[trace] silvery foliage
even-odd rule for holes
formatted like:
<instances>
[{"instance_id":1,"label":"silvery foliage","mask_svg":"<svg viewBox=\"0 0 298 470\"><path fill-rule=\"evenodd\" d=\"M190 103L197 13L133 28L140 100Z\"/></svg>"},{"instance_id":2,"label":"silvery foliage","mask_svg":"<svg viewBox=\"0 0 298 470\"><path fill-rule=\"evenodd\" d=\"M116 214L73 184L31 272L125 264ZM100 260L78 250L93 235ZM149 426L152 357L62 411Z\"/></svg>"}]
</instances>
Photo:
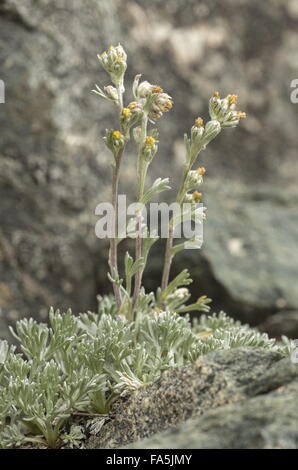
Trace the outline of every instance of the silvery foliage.
<instances>
[{"instance_id":1,"label":"silvery foliage","mask_svg":"<svg viewBox=\"0 0 298 470\"><path fill-rule=\"evenodd\" d=\"M19 353L5 341L0 341L0 447L5 448L24 446L31 442L51 447L81 447L84 434L78 426L71 425L71 417L77 413L102 414L104 420L111 406L119 395L123 396L157 379L164 370L192 363L201 355L213 350L243 346L260 347L289 354L293 347L289 339L280 345L273 339L233 320L222 313L208 317L204 315L192 325L188 316L181 317L175 311L161 311L153 294L142 293L140 301L142 308L133 323L117 314L114 301L111 297L99 298L99 313L90 312L74 316L70 310L65 313L50 311L49 325L30 319L20 320L12 332L19 343ZM171 294L174 308L181 309L188 297L187 289L175 288L178 296Z\"/></svg>"}]
</instances>

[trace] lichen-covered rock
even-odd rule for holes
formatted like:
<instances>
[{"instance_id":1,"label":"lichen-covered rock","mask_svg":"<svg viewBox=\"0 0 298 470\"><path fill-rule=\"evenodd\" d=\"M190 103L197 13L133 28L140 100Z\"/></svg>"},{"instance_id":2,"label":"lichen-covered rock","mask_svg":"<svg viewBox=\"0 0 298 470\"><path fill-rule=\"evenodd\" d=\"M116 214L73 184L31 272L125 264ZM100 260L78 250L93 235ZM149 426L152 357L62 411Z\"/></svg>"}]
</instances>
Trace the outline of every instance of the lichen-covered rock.
<instances>
[{"instance_id":1,"label":"lichen-covered rock","mask_svg":"<svg viewBox=\"0 0 298 470\"><path fill-rule=\"evenodd\" d=\"M246 397L237 403L222 405L214 409L206 410L202 416L197 416L174 428L133 444L129 448L207 448L211 449L238 448L258 448L262 449L275 448L289 449L298 448L298 410L297 406L298 388L298 366L287 357L272 364L254 379L247 382L241 393ZM234 351L236 360L238 351ZM242 375L240 369L238 375Z\"/></svg>"},{"instance_id":2,"label":"lichen-covered rock","mask_svg":"<svg viewBox=\"0 0 298 470\"><path fill-rule=\"evenodd\" d=\"M215 351L198 359L196 363L185 368L170 370L164 373L161 378L151 385L141 388L126 399L118 400L112 409L109 421L103 426L98 434L90 437L87 446L91 448L98 447L116 448L152 435L161 431L172 427L192 417L203 414L208 410L230 403L242 401L252 394L251 384L257 383L260 388L262 386L261 377L282 358L278 353L252 348L237 348L228 350Z\"/></svg>"},{"instance_id":3,"label":"lichen-covered rock","mask_svg":"<svg viewBox=\"0 0 298 470\"><path fill-rule=\"evenodd\" d=\"M255 397L240 403L222 406L214 410L207 411L203 416L197 417L176 428L130 446L130 448L179 449L177 448L225 449L298 449L298 409L297 405L298 387L298 379L288 385L280 387L275 391L268 394Z\"/></svg>"}]
</instances>

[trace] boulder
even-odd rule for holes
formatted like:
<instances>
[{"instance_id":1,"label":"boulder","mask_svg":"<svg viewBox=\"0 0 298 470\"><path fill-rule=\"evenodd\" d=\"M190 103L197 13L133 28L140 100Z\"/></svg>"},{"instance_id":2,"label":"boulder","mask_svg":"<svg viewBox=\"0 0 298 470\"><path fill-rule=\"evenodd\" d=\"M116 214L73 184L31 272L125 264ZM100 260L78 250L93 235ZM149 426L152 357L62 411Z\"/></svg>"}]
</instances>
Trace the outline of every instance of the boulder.
<instances>
[{"instance_id":1,"label":"boulder","mask_svg":"<svg viewBox=\"0 0 298 470\"><path fill-rule=\"evenodd\" d=\"M164 449L298 449L298 414L297 405L298 379L295 382L265 396L258 396L241 403L225 405L207 412L202 417L197 417L174 429L142 441L129 448Z\"/></svg>"},{"instance_id":2,"label":"boulder","mask_svg":"<svg viewBox=\"0 0 298 470\"><path fill-rule=\"evenodd\" d=\"M98 434L92 435L86 446L90 448L118 448L138 441L167 429L171 429L189 419L203 415L213 409L218 410L231 403L245 403L253 396L281 386L298 378L298 368L289 363L289 359L282 361L279 353L253 348L236 348L228 350L218 350L201 357L191 366L167 371L155 383L139 389L127 398L119 399L112 408L109 419L100 430ZM140 446L147 446L146 441L141 441Z\"/></svg>"}]
</instances>

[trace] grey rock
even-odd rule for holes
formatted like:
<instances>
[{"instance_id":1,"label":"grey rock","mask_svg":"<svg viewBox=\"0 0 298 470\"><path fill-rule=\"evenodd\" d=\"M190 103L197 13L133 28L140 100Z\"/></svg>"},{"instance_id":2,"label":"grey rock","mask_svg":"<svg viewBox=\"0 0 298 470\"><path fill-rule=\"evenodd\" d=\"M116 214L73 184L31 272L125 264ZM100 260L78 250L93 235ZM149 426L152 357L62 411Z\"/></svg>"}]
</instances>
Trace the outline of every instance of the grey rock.
<instances>
[{"instance_id":1,"label":"grey rock","mask_svg":"<svg viewBox=\"0 0 298 470\"><path fill-rule=\"evenodd\" d=\"M208 411L202 416L194 419L174 429L145 440L131 446L129 448L166 449L243 449L298 449L298 410L297 406L298 386L298 380L290 384L264 396L258 396L241 403L225 405L213 410Z\"/></svg>"},{"instance_id":2,"label":"grey rock","mask_svg":"<svg viewBox=\"0 0 298 470\"><path fill-rule=\"evenodd\" d=\"M117 401L111 410L110 421L105 424L97 436L91 436L87 444L88 448L116 448L139 440L179 424L192 417L204 414L208 410L227 404L245 400L253 394L251 384L256 383L260 390L263 386L261 379L265 372L281 359L280 354L259 349L251 348L237 348L229 350L216 351L199 358L196 363L188 367L167 371L153 384L140 389L127 398Z\"/></svg>"},{"instance_id":3,"label":"grey rock","mask_svg":"<svg viewBox=\"0 0 298 470\"><path fill-rule=\"evenodd\" d=\"M196 416L179 425L174 428L135 443L131 444L129 448L142 448L171 449L175 448L226 449L254 448L259 449L298 449L298 414L297 410L298 384L298 369L297 364L292 363L290 358L285 358L272 364L267 369L265 365L262 375L258 374L244 386L242 393L245 398L237 402L221 405L213 409L209 408L200 416ZM237 351L234 351L234 360L237 356ZM239 371L240 377L243 372ZM221 355L225 355L224 351Z\"/></svg>"},{"instance_id":4,"label":"grey rock","mask_svg":"<svg viewBox=\"0 0 298 470\"><path fill-rule=\"evenodd\" d=\"M257 324L277 310L284 309L295 309L298 297L298 285L295 281L295 275L297 268L298 213L296 209L298 205L298 196L288 194L285 190L274 196L269 186L261 185L256 188L244 187L234 182L230 182L226 187L222 188L222 184L219 180L206 183L206 203L208 216L205 226L204 238L205 242L202 251L202 258L209 264L209 268L218 284L225 288L218 306L250 323ZM208 291L208 286L201 286L204 281L204 273L197 274L199 288ZM216 291L210 292L211 296L217 301ZM196 274L196 266L192 269Z\"/></svg>"},{"instance_id":5,"label":"grey rock","mask_svg":"<svg viewBox=\"0 0 298 470\"><path fill-rule=\"evenodd\" d=\"M283 311L275 314L269 317L261 324L258 327L261 331L266 332L272 337L280 338L283 335L293 339L298 339L298 311Z\"/></svg>"}]
</instances>

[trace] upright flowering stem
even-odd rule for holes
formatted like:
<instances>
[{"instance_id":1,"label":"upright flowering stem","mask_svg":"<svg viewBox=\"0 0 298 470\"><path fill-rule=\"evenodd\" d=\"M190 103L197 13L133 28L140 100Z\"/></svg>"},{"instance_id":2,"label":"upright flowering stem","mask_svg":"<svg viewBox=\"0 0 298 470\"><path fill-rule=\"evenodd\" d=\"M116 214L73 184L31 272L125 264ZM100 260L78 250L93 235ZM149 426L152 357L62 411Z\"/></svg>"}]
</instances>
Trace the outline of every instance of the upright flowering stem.
<instances>
[{"instance_id":1,"label":"upright flowering stem","mask_svg":"<svg viewBox=\"0 0 298 470\"><path fill-rule=\"evenodd\" d=\"M93 91L96 95L117 105L119 112L120 130L106 129L103 139L113 158L112 193L112 204L114 211L113 232L110 242L109 258L110 278L112 282L118 314L125 315L128 320L134 320L134 315L140 304L138 300L141 292L142 277L151 247L159 237L155 234L143 242L143 226L142 219L143 205L148 203L155 195L169 189L169 179L157 178L151 187L145 193L145 182L148 169L158 150L158 130L154 128L147 132L148 122L153 123L173 108L172 98L158 85L153 85L146 81L140 82L141 74L136 75L132 88L134 101L123 107L124 77L127 67L127 55L121 44L117 46L111 46L104 52L98 55L99 62L110 77L112 84L101 88L97 85ZM183 210L181 223L194 221L201 224L205 217L204 208L197 208L196 204L201 200L202 194L196 190L203 181L204 169L191 170L199 154L224 128L236 127L246 114L236 110L237 95L231 94L222 99L216 91L209 101L209 113L211 120L204 125L203 118L197 118L191 129L190 136L185 135L186 157L182 178L176 201ZM137 147L138 206L135 213L135 260L127 252L124 261L125 283L123 287L119 276L118 263L118 244L121 240L118 234L118 196L119 174L125 146L129 140L131 131ZM185 307L184 303L188 298L187 290L179 287L189 285L190 279L187 270L183 270L169 285L169 279L172 260L177 253L186 247L184 243L174 245L174 236L176 217L170 219L161 287L156 294L157 305L169 309L174 308L177 313L195 310L208 310L207 304L210 300L202 296L195 304ZM193 249L201 242L197 233L191 239ZM183 203L191 203L190 211L185 212ZM131 297L131 290L134 277L134 289ZM151 294L149 301L151 306Z\"/></svg>"},{"instance_id":2,"label":"upright flowering stem","mask_svg":"<svg viewBox=\"0 0 298 470\"><path fill-rule=\"evenodd\" d=\"M144 195L145 181L148 167L148 163L144 159L142 153L143 147L147 136L148 114L144 112L142 120L140 142L139 141L138 162L138 181L139 185L138 192L138 202L140 203ZM140 259L142 255L142 213L139 211L137 215L136 222L136 233L135 256L136 260ZM132 306L133 310L137 301L141 286L143 269L141 268L136 272Z\"/></svg>"},{"instance_id":3,"label":"upright flowering stem","mask_svg":"<svg viewBox=\"0 0 298 470\"><path fill-rule=\"evenodd\" d=\"M220 99L219 93L215 92L209 103L209 112L211 119L205 126L202 118L197 118L194 125L191 129L190 139L185 135L185 140L187 155L179 191L176 200L181 206L187 194L187 191L194 189L192 179L191 170L201 151L220 133L222 128L229 127L234 127L238 125L240 119L246 118L246 114L235 110L235 106L237 102L237 95L229 95L224 99ZM169 280L170 269L173 257L172 253L173 243L173 235L174 231L173 222L170 220L169 235L166 246L164 266L161 287L163 291L167 288ZM194 200L191 202L199 202L201 194L196 191L188 196Z\"/></svg>"},{"instance_id":4,"label":"upright flowering stem","mask_svg":"<svg viewBox=\"0 0 298 470\"><path fill-rule=\"evenodd\" d=\"M173 221L171 218L169 225L169 231L166 246L163 272L162 276L161 289L164 290L166 289L168 285L171 266L173 257L172 254L174 232ZM185 181L188 173L190 169L190 164L185 164L184 170L179 190L176 201L181 205L183 201Z\"/></svg>"},{"instance_id":5,"label":"upright flowering stem","mask_svg":"<svg viewBox=\"0 0 298 470\"><path fill-rule=\"evenodd\" d=\"M111 271L112 278L117 280L119 279L118 260L117 238L118 220L118 194L119 178L121 162L124 151L124 147L119 151L114 167L113 165L112 186L112 204L114 211L114 237L110 237L109 263ZM120 308L122 301L122 297L120 288L118 284L114 282L113 284L113 288L117 307ZM117 87L119 105L120 117L123 107L123 81Z\"/></svg>"},{"instance_id":6,"label":"upright flowering stem","mask_svg":"<svg viewBox=\"0 0 298 470\"><path fill-rule=\"evenodd\" d=\"M170 271L173 258L172 252L173 244L174 230L173 223L172 219L169 224L169 231L166 246L163 272L162 276L161 289L164 290L167 288L169 281ZM184 197L187 191L186 184L187 177L198 155L202 149L203 145L195 149L195 153L189 155L185 164L181 181L177 197L176 202L182 206Z\"/></svg>"},{"instance_id":7,"label":"upright flowering stem","mask_svg":"<svg viewBox=\"0 0 298 470\"><path fill-rule=\"evenodd\" d=\"M169 231L166 245L165 256L163 272L162 277L161 289L164 291L166 288L168 284L169 280L170 271L172 260L172 255L171 253L173 245L173 231L174 233L173 224L171 220L169 226Z\"/></svg>"}]
</instances>

